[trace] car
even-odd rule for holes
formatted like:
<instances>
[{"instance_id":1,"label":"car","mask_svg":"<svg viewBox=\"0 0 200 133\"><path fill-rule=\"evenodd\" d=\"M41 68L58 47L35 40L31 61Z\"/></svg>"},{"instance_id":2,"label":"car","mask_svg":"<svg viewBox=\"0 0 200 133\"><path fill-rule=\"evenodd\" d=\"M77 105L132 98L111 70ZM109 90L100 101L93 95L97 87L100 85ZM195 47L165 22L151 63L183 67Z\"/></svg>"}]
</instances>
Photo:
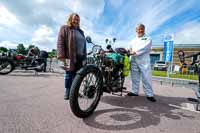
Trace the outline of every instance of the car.
<instances>
[{"instance_id":1,"label":"car","mask_svg":"<svg viewBox=\"0 0 200 133\"><path fill-rule=\"evenodd\" d=\"M165 61L156 61L153 67L154 70L158 70L165 71L167 70L167 65Z\"/></svg>"}]
</instances>

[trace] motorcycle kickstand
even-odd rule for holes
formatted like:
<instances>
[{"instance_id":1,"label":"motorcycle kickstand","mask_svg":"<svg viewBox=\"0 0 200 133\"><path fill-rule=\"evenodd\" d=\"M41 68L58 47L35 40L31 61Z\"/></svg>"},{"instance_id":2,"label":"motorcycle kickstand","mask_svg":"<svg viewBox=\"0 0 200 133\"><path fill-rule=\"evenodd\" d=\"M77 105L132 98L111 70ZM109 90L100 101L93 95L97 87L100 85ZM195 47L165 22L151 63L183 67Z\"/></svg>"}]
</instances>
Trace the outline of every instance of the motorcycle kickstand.
<instances>
[{"instance_id":1,"label":"motorcycle kickstand","mask_svg":"<svg viewBox=\"0 0 200 133\"><path fill-rule=\"evenodd\" d=\"M200 104L200 99L198 99L198 101L196 105L196 111L200 111L200 108L199 110L200 106L199 108Z\"/></svg>"},{"instance_id":2,"label":"motorcycle kickstand","mask_svg":"<svg viewBox=\"0 0 200 133\"><path fill-rule=\"evenodd\" d=\"M38 72L36 70L35 72L35 76L38 76Z\"/></svg>"},{"instance_id":3,"label":"motorcycle kickstand","mask_svg":"<svg viewBox=\"0 0 200 133\"><path fill-rule=\"evenodd\" d=\"M124 88L123 86L120 92L120 94L119 94L112 92L112 95L123 96L123 91L125 93L127 92L123 90L126 90L125 86Z\"/></svg>"}]
</instances>

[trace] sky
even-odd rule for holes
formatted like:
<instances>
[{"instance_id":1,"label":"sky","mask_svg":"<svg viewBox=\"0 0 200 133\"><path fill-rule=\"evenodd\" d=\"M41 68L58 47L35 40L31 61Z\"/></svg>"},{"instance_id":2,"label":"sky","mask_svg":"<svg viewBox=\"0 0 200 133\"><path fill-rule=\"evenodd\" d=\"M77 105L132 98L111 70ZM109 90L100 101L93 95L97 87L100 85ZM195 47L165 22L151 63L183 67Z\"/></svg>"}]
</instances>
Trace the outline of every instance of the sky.
<instances>
[{"instance_id":1,"label":"sky","mask_svg":"<svg viewBox=\"0 0 200 133\"><path fill-rule=\"evenodd\" d=\"M15 48L19 43L23 43L26 47L31 44L33 44L44 50L51 51L52 49L56 49L57 38L60 27L65 24L69 15L74 12L78 13L80 16L80 26L86 36L91 36L94 43L105 45L105 38L111 39L116 37L115 47L127 47L131 42L135 36L135 26L139 23L143 23L146 27L146 34L152 38L153 46L157 46L158 45L163 46L163 39L165 35L174 34L174 44L200 44L200 0L133 0L30 0L32 1L24 0L0 0L0 45L9 48Z\"/></svg>"}]
</instances>

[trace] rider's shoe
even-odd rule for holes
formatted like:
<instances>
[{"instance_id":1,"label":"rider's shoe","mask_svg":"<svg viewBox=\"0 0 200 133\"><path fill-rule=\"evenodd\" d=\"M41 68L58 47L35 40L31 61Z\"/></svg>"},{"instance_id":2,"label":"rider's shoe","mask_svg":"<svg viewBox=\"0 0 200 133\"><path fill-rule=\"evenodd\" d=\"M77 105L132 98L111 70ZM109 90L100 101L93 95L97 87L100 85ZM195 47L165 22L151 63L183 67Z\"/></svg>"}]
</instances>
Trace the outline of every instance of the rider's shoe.
<instances>
[{"instance_id":1,"label":"rider's shoe","mask_svg":"<svg viewBox=\"0 0 200 133\"><path fill-rule=\"evenodd\" d=\"M64 95L64 100L69 100L69 95Z\"/></svg>"},{"instance_id":2,"label":"rider's shoe","mask_svg":"<svg viewBox=\"0 0 200 133\"><path fill-rule=\"evenodd\" d=\"M152 102L156 102L157 100L153 97L147 97L148 100Z\"/></svg>"},{"instance_id":3,"label":"rider's shoe","mask_svg":"<svg viewBox=\"0 0 200 133\"><path fill-rule=\"evenodd\" d=\"M138 96L140 95L130 92L129 93L128 91L127 96Z\"/></svg>"}]
</instances>

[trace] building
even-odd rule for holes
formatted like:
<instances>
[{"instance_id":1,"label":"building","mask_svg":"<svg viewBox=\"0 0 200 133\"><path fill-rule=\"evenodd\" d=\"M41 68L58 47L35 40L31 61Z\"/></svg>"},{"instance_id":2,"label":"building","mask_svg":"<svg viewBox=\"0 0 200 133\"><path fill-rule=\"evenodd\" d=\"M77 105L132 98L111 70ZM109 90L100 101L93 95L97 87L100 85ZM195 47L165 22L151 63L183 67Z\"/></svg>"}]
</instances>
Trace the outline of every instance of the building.
<instances>
[{"instance_id":1,"label":"building","mask_svg":"<svg viewBox=\"0 0 200 133\"><path fill-rule=\"evenodd\" d=\"M200 44L174 44L173 60L173 64L179 65L180 63L180 61L177 53L178 53L179 50L183 50L185 52L185 56L186 56L200 52ZM159 46L154 45L150 54L151 60L151 64L153 64L156 62L154 61L160 60L164 60L164 54L163 50L165 48L163 48L164 46L159 45ZM186 58L185 60L187 64L191 64L192 62L192 58ZM198 59L200 59L200 56L198 56Z\"/></svg>"}]
</instances>

